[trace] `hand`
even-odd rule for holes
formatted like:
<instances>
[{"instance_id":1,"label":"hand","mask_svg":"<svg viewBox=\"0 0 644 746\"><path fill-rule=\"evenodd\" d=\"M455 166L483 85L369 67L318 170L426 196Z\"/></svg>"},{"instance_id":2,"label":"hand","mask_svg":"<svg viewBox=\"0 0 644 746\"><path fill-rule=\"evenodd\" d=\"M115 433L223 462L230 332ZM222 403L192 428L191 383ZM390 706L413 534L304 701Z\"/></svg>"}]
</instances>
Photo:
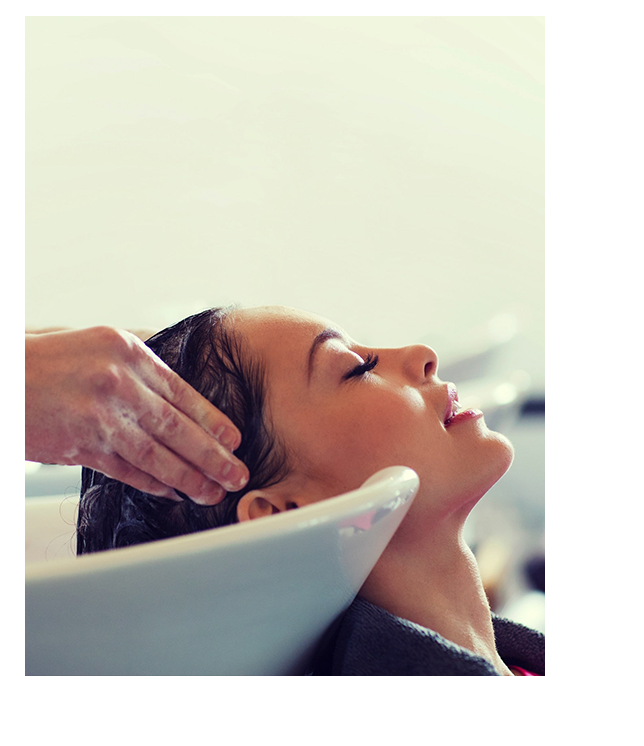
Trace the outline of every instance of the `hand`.
<instances>
[{"instance_id":1,"label":"hand","mask_svg":"<svg viewBox=\"0 0 644 746\"><path fill-rule=\"evenodd\" d=\"M170 369L132 333L108 327L95 327L90 329L26 335L25 377L26 381L25 402L26 459L48 463L81 465L92 468L145 492L178 500L175 490L183 492L199 503L212 504L222 500L226 490L240 489L248 480L248 469L231 454L241 443L240 433L230 420Z\"/></svg>"}]
</instances>

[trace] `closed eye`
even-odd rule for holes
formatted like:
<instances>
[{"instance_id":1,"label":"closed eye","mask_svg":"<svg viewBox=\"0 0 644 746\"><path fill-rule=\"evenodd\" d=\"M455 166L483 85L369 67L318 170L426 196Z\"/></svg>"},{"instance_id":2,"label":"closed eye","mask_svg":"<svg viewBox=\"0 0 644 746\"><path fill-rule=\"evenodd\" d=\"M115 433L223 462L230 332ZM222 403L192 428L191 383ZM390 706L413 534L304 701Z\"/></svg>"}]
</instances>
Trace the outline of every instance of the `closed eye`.
<instances>
[{"instance_id":1,"label":"closed eye","mask_svg":"<svg viewBox=\"0 0 644 746\"><path fill-rule=\"evenodd\" d=\"M369 353L363 363L360 364L345 374L343 376L343 380L347 380L351 378L360 376L374 369L378 363L379 359L377 355L373 355Z\"/></svg>"}]
</instances>

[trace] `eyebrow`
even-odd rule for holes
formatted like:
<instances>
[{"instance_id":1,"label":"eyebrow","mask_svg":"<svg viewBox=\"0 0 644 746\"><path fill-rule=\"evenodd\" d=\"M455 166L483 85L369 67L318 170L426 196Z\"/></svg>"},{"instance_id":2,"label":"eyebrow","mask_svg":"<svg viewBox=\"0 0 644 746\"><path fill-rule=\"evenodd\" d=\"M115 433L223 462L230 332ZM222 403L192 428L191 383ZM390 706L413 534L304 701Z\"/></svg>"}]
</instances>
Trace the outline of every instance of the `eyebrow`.
<instances>
[{"instance_id":1,"label":"eyebrow","mask_svg":"<svg viewBox=\"0 0 644 746\"><path fill-rule=\"evenodd\" d=\"M318 348L326 341L332 339L344 339L343 335L336 330L331 328L327 328L316 335L310 349L308 359L308 380L310 381L313 367L315 354Z\"/></svg>"}]
</instances>

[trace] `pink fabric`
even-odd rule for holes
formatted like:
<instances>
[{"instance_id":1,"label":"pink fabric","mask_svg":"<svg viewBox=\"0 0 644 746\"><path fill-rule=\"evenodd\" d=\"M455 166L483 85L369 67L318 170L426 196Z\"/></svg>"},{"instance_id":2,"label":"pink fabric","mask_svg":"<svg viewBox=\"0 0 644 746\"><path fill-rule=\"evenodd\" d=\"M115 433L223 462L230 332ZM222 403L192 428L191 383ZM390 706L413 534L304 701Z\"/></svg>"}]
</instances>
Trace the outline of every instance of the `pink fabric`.
<instances>
[{"instance_id":1,"label":"pink fabric","mask_svg":"<svg viewBox=\"0 0 644 746\"><path fill-rule=\"evenodd\" d=\"M511 670L512 670L519 673L519 675L526 676L539 676L539 674L536 674L526 670L526 669L516 666L511 666Z\"/></svg>"}]
</instances>

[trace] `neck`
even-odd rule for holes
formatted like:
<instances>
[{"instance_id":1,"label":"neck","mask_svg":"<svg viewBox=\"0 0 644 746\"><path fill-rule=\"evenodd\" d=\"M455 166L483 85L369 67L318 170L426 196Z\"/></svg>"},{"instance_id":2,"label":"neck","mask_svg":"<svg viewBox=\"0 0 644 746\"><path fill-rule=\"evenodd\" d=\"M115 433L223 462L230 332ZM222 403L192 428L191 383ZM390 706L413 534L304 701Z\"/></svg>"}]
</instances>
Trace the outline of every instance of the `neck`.
<instances>
[{"instance_id":1,"label":"neck","mask_svg":"<svg viewBox=\"0 0 644 746\"><path fill-rule=\"evenodd\" d=\"M463 517L453 515L440 524L429 536L425 533L415 544L410 546L409 537L396 535L361 589L360 596L398 616L435 631L447 639L490 661L501 675L512 675L496 650L491 614L475 558L463 539Z\"/></svg>"}]
</instances>

